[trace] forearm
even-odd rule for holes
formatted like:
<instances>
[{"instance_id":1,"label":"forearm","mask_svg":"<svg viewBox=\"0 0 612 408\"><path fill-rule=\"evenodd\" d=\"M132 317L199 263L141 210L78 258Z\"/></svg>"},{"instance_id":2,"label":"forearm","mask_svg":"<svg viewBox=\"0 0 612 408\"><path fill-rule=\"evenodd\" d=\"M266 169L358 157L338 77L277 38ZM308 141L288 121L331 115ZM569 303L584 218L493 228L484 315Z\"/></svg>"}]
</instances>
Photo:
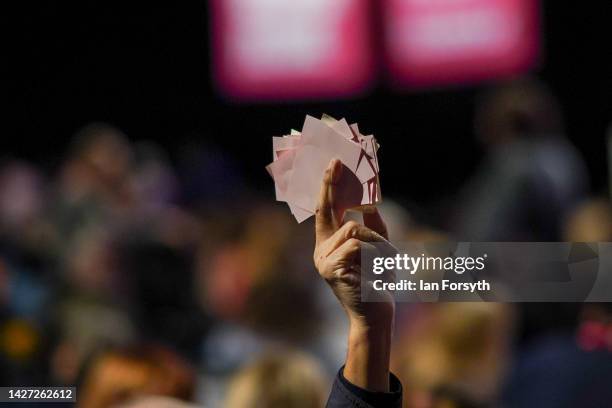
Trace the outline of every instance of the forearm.
<instances>
[{"instance_id":1,"label":"forearm","mask_svg":"<svg viewBox=\"0 0 612 408\"><path fill-rule=\"evenodd\" d=\"M392 319L389 322L380 324L375 327L368 326L358 321L352 321L350 325L347 357L344 370L344 377L353 384L361 388L372 391L383 392L389 392L389 371L390 353L392 329Z\"/></svg>"}]
</instances>

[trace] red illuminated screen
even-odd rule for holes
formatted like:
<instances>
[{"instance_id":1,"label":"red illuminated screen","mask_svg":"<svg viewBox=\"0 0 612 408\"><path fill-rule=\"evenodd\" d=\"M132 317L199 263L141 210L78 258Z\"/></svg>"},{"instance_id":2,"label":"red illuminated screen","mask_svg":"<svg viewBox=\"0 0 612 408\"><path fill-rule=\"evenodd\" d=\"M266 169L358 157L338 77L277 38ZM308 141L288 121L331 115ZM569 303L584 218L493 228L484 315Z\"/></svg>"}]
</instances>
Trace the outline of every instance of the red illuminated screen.
<instances>
[{"instance_id":1,"label":"red illuminated screen","mask_svg":"<svg viewBox=\"0 0 612 408\"><path fill-rule=\"evenodd\" d=\"M369 85L373 72L369 23L368 0L211 0L212 14L214 75L218 87L224 94L237 99L288 99L347 96L361 91Z\"/></svg>"},{"instance_id":2,"label":"red illuminated screen","mask_svg":"<svg viewBox=\"0 0 612 408\"><path fill-rule=\"evenodd\" d=\"M535 0L384 0L385 38L387 57L390 71L397 82L413 86L425 86L441 84L468 82L518 73L530 68L536 60L539 46L538 5Z\"/></svg>"}]
</instances>

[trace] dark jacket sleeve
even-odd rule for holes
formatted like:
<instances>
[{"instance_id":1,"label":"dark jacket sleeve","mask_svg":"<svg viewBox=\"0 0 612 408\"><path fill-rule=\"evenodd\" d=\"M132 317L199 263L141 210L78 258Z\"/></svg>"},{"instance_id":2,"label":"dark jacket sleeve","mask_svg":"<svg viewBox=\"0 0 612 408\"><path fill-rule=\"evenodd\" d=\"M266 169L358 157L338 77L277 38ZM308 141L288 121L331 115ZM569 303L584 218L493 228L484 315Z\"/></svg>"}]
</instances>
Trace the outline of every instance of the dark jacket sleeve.
<instances>
[{"instance_id":1,"label":"dark jacket sleeve","mask_svg":"<svg viewBox=\"0 0 612 408\"><path fill-rule=\"evenodd\" d=\"M334 382L331 393L326 406L328 408L401 408L402 402L402 387L398 378L390 373L390 392L373 392L357 387L344 378L343 373L343 366L338 373Z\"/></svg>"}]
</instances>

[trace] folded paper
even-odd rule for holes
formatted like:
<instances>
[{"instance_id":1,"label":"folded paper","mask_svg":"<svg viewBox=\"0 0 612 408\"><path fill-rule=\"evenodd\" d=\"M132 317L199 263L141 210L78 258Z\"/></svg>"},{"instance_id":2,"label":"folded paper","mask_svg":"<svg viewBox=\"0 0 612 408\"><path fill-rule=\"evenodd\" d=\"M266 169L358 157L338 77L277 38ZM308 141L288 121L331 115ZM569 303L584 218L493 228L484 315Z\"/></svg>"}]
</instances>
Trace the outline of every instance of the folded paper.
<instances>
[{"instance_id":1,"label":"folded paper","mask_svg":"<svg viewBox=\"0 0 612 408\"><path fill-rule=\"evenodd\" d=\"M298 222L302 222L314 214L324 173L332 159L339 159L343 165L343 170L336 186L335 206L339 212L374 205L381 201L377 152L379 146L374 136L361 134L357 124L350 124L344 119L338 120L324 114L321 120L307 116L301 133L292 129L291 134L280 137L273 137L273 162L265 168L275 181L276 200L286 202Z\"/></svg>"}]
</instances>

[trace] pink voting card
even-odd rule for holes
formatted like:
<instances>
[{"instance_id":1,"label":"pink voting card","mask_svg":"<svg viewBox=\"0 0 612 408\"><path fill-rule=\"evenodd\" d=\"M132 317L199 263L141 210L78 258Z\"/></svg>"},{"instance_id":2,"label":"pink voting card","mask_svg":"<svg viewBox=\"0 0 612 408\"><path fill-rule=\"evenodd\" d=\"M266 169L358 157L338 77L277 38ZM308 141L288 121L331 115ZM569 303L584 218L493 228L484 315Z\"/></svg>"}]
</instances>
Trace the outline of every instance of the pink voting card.
<instances>
[{"instance_id":1,"label":"pink voting card","mask_svg":"<svg viewBox=\"0 0 612 408\"><path fill-rule=\"evenodd\" d=\"M339 211L343 211L376 204L381 201L378 177L378 162L377 153L378 145L373 135L365 136L360 133L357 123L350 125L345 119L337 120L325 114L321 120L307 115L301 132L294 131L289 135L281 137L273 137L273 162L265 168L275 181L276 200L286 202L298 222L302 222L314 214L324 173L332 159L339 159L344 166L337 186L335 205Z\"/></svg>"}]
</instances>

